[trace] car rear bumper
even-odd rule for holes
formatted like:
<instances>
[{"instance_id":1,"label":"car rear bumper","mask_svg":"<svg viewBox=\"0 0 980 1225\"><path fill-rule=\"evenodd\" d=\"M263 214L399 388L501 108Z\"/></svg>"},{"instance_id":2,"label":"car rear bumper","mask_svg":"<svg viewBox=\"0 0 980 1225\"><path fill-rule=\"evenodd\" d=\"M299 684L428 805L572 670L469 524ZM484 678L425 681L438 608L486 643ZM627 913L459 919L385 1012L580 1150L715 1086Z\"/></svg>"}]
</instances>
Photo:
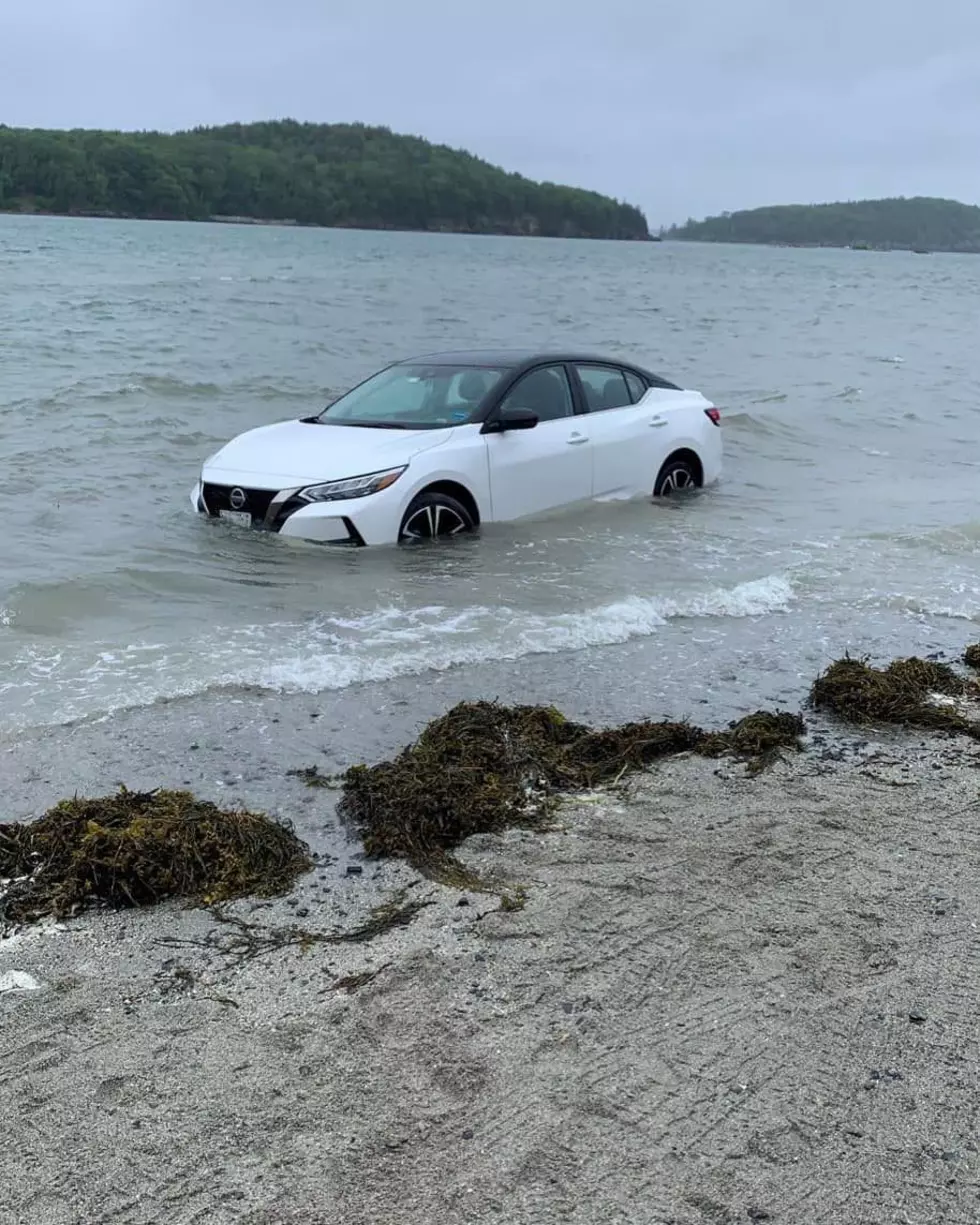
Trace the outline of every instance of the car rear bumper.
<instances>
[{"instance_id":1,"label":"car rear bumper","mask_svg":"<svg viewBox=\"0 0 980 1225\"><path fill-rule=\"evenodd\" d=\"M722 476L723 462L723 446L722 429L716 426L711 426L710 432L705 436L703 444L698 448L702 466L703 486L709 486L718 482Z\"/></svg>"}]
</instances>

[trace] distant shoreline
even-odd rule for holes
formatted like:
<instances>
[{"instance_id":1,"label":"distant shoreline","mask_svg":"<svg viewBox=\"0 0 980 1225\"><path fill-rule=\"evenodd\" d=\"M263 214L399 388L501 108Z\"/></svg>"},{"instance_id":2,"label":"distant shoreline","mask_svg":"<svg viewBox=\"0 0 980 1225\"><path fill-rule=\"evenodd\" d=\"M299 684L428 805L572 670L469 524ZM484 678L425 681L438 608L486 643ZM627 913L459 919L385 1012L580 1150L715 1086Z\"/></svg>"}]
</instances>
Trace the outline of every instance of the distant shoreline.
<instances>
[{"instance_id":1,"label":"distant shoreline","mask_svg":"<svg viewBox=\"0 0 980 1225\"><path fill-rule=\"evenodd\" d=\"M955 254L980 254L980 206L937 197L892 197L888 198L813 204L778 205L725 213L659 231L665 238L688 241L879 251L902 250L918 254L941 252Z\"/></svg>"},{"instance_id":2,"label":"distant shoreline","mask_svg":"<svg viewBox=\"0 0 980 1225\"><path fill-rule=\"evenodd\" d=\"M583 234L553 235L530 230L496 228L492 229L465 228L446 224L422 229L392 225L373 225L360 222L342 222L327 224L300 221L288 218L254 218L246 216L211 215L191 218L145 214L89 210L60 211L56 210L12 208L0 207L0 216L51 218L83 220L147 221L186 224L209 224L325 230L350 230L372 233L446 234L462 236L532 238L619 243L659 243L665 240L657 235L620 237Z\"/></svg>"},{"instance_id":3,"label":"distant shoreline","mask_svg":"<svg viewBox=\"0 0 980 1225\"><path fill-rule=\"evenodd\" d=\"M951 249L939 247L916 247L892 243L880 243L794 242L779 240L724 238L703 238L664 234L660 241L705 246L716 246L727 245L809 250L846 250L863 253L906 253L926 255L937 254L951 254L974 255L980 254L980 248L960 249Z\"/></svg>"}]
</instances>

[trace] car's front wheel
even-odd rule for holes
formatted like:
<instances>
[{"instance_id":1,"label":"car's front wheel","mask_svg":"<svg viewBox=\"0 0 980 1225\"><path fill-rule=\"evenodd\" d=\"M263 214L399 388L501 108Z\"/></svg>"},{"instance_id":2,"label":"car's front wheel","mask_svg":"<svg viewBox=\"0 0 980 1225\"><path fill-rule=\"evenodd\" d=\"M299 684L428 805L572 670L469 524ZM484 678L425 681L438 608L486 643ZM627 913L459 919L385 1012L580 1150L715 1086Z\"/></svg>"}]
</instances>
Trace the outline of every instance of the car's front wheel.
<instances>
[{"instance_id":1,"label":"car's front wheel","mask_svg":"<svg viewBox=\"0 0 980 1225\"><path fill-rule=\"evenodd\" d=\"M407 509L399 531L399 541L405 542L453 537L473 530L475 525L471 514L464 505L448 494L423 492L414 498Z\"/></svg>"},{"instance_id":2,"label":"car's front wheel","mask_svg":"<svg viewBox=\"0 0 980 1225\"><path fill-rule=\"evenodd\" d=\"M695 490L700 485L700 475L694 463L682 457L674 457L665 463L657 477L653 492L654 497L666 497L681 493Z\"/></svg>"}]
</instances>

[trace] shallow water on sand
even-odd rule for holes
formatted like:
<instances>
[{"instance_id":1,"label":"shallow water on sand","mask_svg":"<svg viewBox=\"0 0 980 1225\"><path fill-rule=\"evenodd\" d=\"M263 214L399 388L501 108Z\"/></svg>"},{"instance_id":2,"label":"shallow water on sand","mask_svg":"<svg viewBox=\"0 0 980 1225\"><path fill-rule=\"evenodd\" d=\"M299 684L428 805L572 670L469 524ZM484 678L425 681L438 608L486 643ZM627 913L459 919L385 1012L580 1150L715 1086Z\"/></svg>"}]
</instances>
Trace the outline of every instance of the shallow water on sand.
<instances>
[{"instance_id":1,"label":"shallow water on sand","mask_svg":"<svg viewBox=\"0 0 980 1225\"><path fill-rule=\"evenodd\" d=\"M562 690L599 666L593 648L633 641L652 713L687 714L722 684L734 704L796 699L815 669L846 648L889 652L959 649L980 622L978 452L980 261L967 257L357 233L277 228L0 217L0 516L0 728L12 730L90 716L164 697L241 687L335 693L359 682L415 675L427 686L433 670L551 653ZM725 409L725 483L681 505L599 505L589 513L485 531L450 548L330 552L198 521L186 497L204 456L243 428L305 414L388 359L421 350L516 343L617 350L704 392Z\"/></svg>"}]
</instances>

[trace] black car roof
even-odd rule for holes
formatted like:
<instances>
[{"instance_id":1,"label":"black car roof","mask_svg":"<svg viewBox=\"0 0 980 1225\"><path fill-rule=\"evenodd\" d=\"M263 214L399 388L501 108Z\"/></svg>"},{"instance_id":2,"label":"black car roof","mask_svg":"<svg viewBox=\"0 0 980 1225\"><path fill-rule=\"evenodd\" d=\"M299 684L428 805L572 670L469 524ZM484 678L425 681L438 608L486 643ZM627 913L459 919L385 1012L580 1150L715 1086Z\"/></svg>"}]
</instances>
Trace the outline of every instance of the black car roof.
<instances>
[{"instance_id":1,"label":"black car roof","mask_svg":"<svg viewBox=\"0 0 980 1225\"><path fill-rule=\"evenodd\" d=\"M571 350L502 349L498 350L466 350L430 353L403 359L394 364L410 364L424 362L435 365L453 365L498 368L512 370L545 362L576 362L618 365L637 370L655 377L643 367L630 360L607 355Z\"/></svg>"}]
</instances>

